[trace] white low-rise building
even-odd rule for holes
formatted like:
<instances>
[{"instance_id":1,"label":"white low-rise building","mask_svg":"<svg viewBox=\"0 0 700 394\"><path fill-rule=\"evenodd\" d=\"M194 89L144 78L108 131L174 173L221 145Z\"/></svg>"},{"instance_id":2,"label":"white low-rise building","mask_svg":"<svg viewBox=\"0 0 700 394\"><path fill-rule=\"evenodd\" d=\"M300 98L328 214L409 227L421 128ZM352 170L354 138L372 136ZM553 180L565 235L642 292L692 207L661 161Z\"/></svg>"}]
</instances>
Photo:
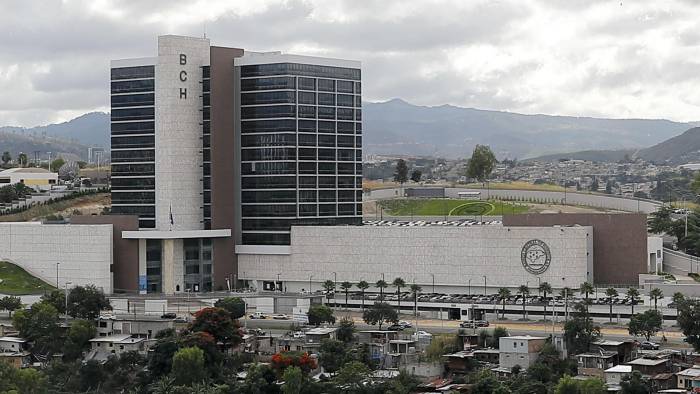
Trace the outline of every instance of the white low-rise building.
<instances>
[{"instance_id":1,"label":"white low-rise building","mask_svg":"<svg viewBox=\"0 0 700 394\"><path fill-rule=\"evenodd\" d=\"M46 191L51 189L51 187L57 183L58 174L41 168L13 168L1 171L0 172L0 186L9 185L20 183L40 191Z\"/></svg>"},{"instance_id":2,"label":"white low-rise building","mask_svg":"<svg viewBox=\"0 0 700 394\"><path fill-rule=\"evenodd\" d=\"M499 340L499 369L509 371L517 365L524 370L530 367L537 359L546 342L546 337L535 337L529 336L519 336L501 337Z\"/></svg>"},{"instance_id":3,"label":"white low-rise building","mask_svg":"<svg viewBox=\"0 0 700 394\"><path fill-rule=\"evenodd\" d=\"M117 334L115 335L94 338L90 340L91 348L90 352L85 359L91 359L104 360L113 355L117 356L123 353L134 351L144 354L148 351L149 347L156 341L143 338L132 337L130 334Z\"/></svg>"}]
</instances>

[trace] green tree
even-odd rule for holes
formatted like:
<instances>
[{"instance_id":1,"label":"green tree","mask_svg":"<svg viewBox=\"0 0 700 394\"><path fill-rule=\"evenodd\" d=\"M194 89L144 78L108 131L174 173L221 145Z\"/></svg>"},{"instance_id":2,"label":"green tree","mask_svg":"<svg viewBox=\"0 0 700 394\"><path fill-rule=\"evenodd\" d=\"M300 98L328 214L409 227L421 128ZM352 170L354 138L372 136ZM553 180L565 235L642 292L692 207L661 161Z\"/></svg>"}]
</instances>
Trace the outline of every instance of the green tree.
<instances>
[{"instance_id":1,"label":"green tree","mask_svg":"<svg viewBox=\"0 0 700 394\"><path fill-rule=\"evenodd\" d=\"M18 163L20 167L26 167L26 166L28 162L27 156L25 153L21 152L20 152L18 156Z\"/></svg>"},{"instance_id":2,"label":"green tree","mask_svg":"<svg viewBox=\"0 0 700 394\"><path fill-rule=\"evenodd\" d=\"M336 334L337 339L345 343L349 343L354 340L355 326L354 321L349 318L343 318L339 321L338 328Z\"/></svg>"},{"instance_id":3,"label":"green tree","mask_svg":"<svg viewBox=\"0 0 700 394\"><path fill-rule=\"evenodd\" d=\"M49 391L48 380L47 376L43 372L33 368L25 368L18 370L14 378L14 385L16 386L18 394L41 394Z\"/></svg>"},{"instance_id":4,"label":"green tree","mask_svg":"<svg viewBox=\"0 0 700 394\"><path fill-rule=\"evenodd\" d=\"M195 332L206 332L213 336L216 341L235 346L241 341L241 337L238 331L239 327L237 321L232 319L228 311L221 308L212 307L205 308L194 314L195 319L190 325L190 331Z\"/></svg>"},{"instance_id":5,"label":"green tree","mask_svg":"<svg viewBox=\"0 0 700 394\"><path fill-rule=\"evenodd\" d=\"M200 349L196 347L187 347L179 350L174 354L172 364L172 375L178 385L190 385L204 381L206 378L206 371L204 363L204 352Z\"/></svg>"},{"instance_id":6,"label":"green tree","mask_svg":"<svg viewBox=\"0 0 700 394\"><path fill-rule=\"evenodd\" d=\"M398 277L393 280L392 284L397 290L397 300L398 302L397 313L400 314L401 300L401 288L406 286L405 282L402 278Z\"/></svg>"},{"instance_id":7,"label":"green tree","mask_svg":"<svg viewBox=\"0 0 700 394\"><path fill-rule=\"evenodd\" d=\"M411 284L410 287L410 291L413 296L414 304L414 316L417 316L417 299L419 295L422 290L422 287L416 284Z\"/></svg>"},{"instance_id":8,"label":"green tree","mask_svg":"<svg viewBox=\"0 0 700 394\"><path fill-rule=\"evenodd\" d=\"M151 353L148 362L148 369L153 378L156 378L168 375L172 368L172 360L179 347L174 331L170 332L167 332L166 335L159 336L155 345L150 349L149 353Z\"/></svg>"},{"instance_id":9,"label":"green tree","mask_svg":"<svg viewBox=\"0 0 700 394\"><path fill-rule=\"evenodd\" d=\"M364 311L363 315L363 319L367 324L372 325L379 325L379 329L381 330L382 325L384 322L391 323L398 323L398 315L395 309L386 303L376 303Z\"/></svg>"},{"instance_id":10,"label":"green tree","mask_svg":"<svg viewBox=\"0 0 700 394\"><path fill-rule=\"evenodd\" d=\"M345 294L345 307L348 308L348 295L349 291L352 287L352 283L348 281L342 281L340 285L341 290L343 290Z\"/></svg>"},{"instance_id":11,"label":"green tree","mask_svg":"<svg viewBox=\"0 0 700 394\"><path fill-rule=\"evenodd\" d=\"M585 296L586 303L588 306L589 296L590 294L594 292L594 289L591 283L586 281L587 282L584 282L580 285L579 292Z\"/></svg>"},{"instance_id":12,"label":"green tree","mask_svg":"<svg viewBox=\"0 0 700 394\"><path fill-rule=\"evenodd\" d=\"M322 286L326 294L326 299L335 298L335 282L331 280L327 280L322 283Z\"/></svg>"},{"instance_id":13,"label":"green tree","mask_svg":"<svg viewBox=\"0 0 700 394\"><path fill-rule=\"evenodd\" d=\"M244 382L246 384L240 392L248 394L258 394L277 393L279 389L277 383L277 376L274 370L269 365L256 363L250 366L247 371L247 375Z\"/></svg>"},{"instance_id":14,"label":"green tree","mask_svg":"<svg viewBox=\"0 0 700 394\"><path fill-rule=\"evenodd\" d=\"M394 173L394 182L396 182L402 185L407 182L408 178L408 168L405 161L403 159L399 159L396 163L396 169Z\"/></svg>"},{"instance_id":15,"label":"green tree","mask_svg":"<svg viewBox=\"0 0 700 394\"><path fill-rule=\"evenodd\" d=\"M22 303L20 298L15 296L6 296L0 299L0 310L4 310L8 312L8 315L11 319L13 311L18 310L22 307Z\"/></svg>"},{"instance_id":16,"label":"green tree","mask_svg":"<svg viewBox=\"0 0 700 394\"><path fill-rule=\"evenodd\" d=\"M111 310L112 308L104 293L93 285L77 286L69 291L68 298L68 307L67 312L72 318L88 319L93 320L97 318L102 310Z\"/></svg>"},{"instance_id":17,"label":"green tree","mask_svg":"<svg viewBox=\"0 0 700 394\"><path fill-rule=\"evenodd\" d=\"M663 207L654 212L651 214L647 224L648 224L648 232L656 234L667 233L671 230L673 221L671 216L672 210L670 207Z\"/></svg>"},{"instance_id":18,"label":"green tree","mask_svg":"<svg viewBox=\"0 0 700 394\"><path fill-rule=\"evenodd\" d=\"M364 363L353 361L346 364L338 371L337 375L333 378L333 382L338 386L335 387L344 387L347 393L359 393L365 382L365 381L369 376L371 371Z\"/></svg>"},{"instance_id":19,"label":"green tree","mask_svg":"<svg viewBox=\"0 0 700 394\"><path fill-rule=\"evenodd\" d=\"M567 321L564 326L564 337L567 342L568 349L575 354L590 351L591 343L600 338L600 328L593 321L588 312L588 308L582 302L574 305L574 311L572 314L572 318Z\"/></svg>"},{"instance_id":20,"label":"green tree","mask_svg":"<svg viewBox=\"0 0 700 394\"><path fill-rule=\"evenodd\" d=\"M492 346L497 349L500 347L500 338L509 336L509 334L506 328L504 327L495 327L493 331L492 338L493 342Z\"/></svg>"},{"instance_id":21,"label":"green tree","mask_svg":"<svg viewBox=\"0 0 700 394\"><path fill-rule=\"evenodd\" d=\"M9 363L4 362L0 362L0 393L5 393L15 389L14 383L16 379L17 373L17 369Z\"/></svg>"},{"instance_id":22,"label":"green tree","mask_svg":"<svg viewBox=\"0 0 700 394\"><path fill-rule=\"evenodd\" d=\"M3 153L1 158L4 167L7 167L8 163L12 160L12 156L11 156L10 152L6 151L4 152Z\"/></svg>"},{"instance_id":23,"label":"green tree","mask_svg":"<svg viewBox=\"0 0 700 394\"><path fill-rule=\"evenodd\" d=\"M543 307L544 309L543 313L543 317L546 322L547 318L547 295L552 293L552 286L547 282L541 282L539 286L538 287L539 291L543 294L544 299L544 303Z\"/></svg>"},{"instance_id":24,"label":"green tree","mask_svg":"<svg viewBox=\"0 0 700 394\"><path fill-rule=\"evenodd\" d=\"M68 360L75 360L81 357L83 351L90 347L90 339L94 338L96 334L96 328L93 322L85 320L74 320L69 329L63 349L64 358Z\"/></svg>"},{"instance_id":25,"label":"green tree","mask_svg":"<svg viewBox=\"0 0 700 394\"><path fill-rule=\"evenodd\" d=\"M477 145L475 147L471 157L468 162L466 175L470 178L475 179L482 183L486 181L495 167L497 163L495 156L489 147L484 145Z\"/></svg>"},{"instance_id":26,"label":"green tree","mask_svg":"<svg viewBox=\"0 0 700 394\"><path fill-rule=\"evenodd\" d=\"M215 307L224 309L230 314L232 319L239 319L245 315L246 306L244 300L239 297L226 297L216 301L214 305Z\"/></svg>"},{"instance_id":27,"label":"green tree","mask_svg":"<svg viewBox=\"0 0 700 394\"><path fill-rule=\"evenodd\" d=\"M591 183L590 187L590 191L595 192L597 192L599 188L599 184L598 179L594 177Z\"/></svg>"},{"instance_id":28,"label":"green tree","mask_svg":"<svg viewBox=\"0 0 700 394\"><path fill-rule=\"evenodd\" d=\"M384 299L383 294L383 290L388 287L388 283L386 282L382 279L383 280L379 280L375 283L375 287L379 288L380 292L380 299L379 297L380 302L383 302Z\"/></svg>"},{"instance_id":29,"label":"green tree","mask_svg":"<svg viewBox=\"0 0 700 394\"><path fill-rule=\"evenodd\" d=\"M426 357L429 361L435 362L440 360L443 355L455 352L461 350L457 344L458 336L454 334L441 334L433 337L433 338L425 351Z\"/></svg>"},{"instance_id":30,"label":"green tree","mask_svg":"<svg viewBox=\"0 0 700 394\"><path fill-rule=\"evenodd\" d=\"M567 375L559 379L554 389L554 394L579 394L579 385L578 380L574 379Z\"/></svg>"},{"instance_id":31,"label":"green tree","mask_svg":"<svg viewBox=\"0 0 700 394\"><path fill-rule=\"evenodd\" d=\"M60 314L65 314L66 296L64 290L55 289L41 296L41 301L51 304Z\"/></svg>"},{"instance_id":32,"label":"green tree","mask_svg":"<svg viewBox=\"0 0 700 394\"><path fill-rule=\"evenodd\" d=\"M78 374L80 391L85 392L92 390L98 391L96 390L102 383L106 379L105 372L101 364L95 360L88 360L88 361L79 366Z\"/></svg>"},{"instance_id":33,"label":"green tree","mask_svg":"<svg viewBox=\"0 0 700 394\"><path fill-rule=\"evenodd\" d=\"M647 341L659 331L660 331L662 323L662 318L661 313L656 310L648 310L640 314L632 315L628 324L628 330L630 335L639 336L644 336Z\"/></svg>"},{"instance_id":34,"label":"green tree","mask_svg":"<svg viewBox=\"0 0 700 394\"><path fill-rule=\"evenodd\" d=\"M0 202L7 203L5 204L10 203L14 200L18 199L18 196L14 187L10 185L5 185L7 186L0 187Z\"/></svg>"},{"instance_id":35,"label":"green tree","mask_svg":"<svg viewBox=\"0 0 700 394\"><path fill-rule=\"evenodd\" d=\"M313 304L309 309L307 313L309 324L316 326L318 326L323 323L335 324L336 319L333 315L333 312L328 306L320 304Z\"/></svg>"},{"instance_id":36,"label":"green tree","mask_svg":"<svg viewBox=\"0 0 700 394\"><path fill-rule=\"evenodd\" d=\"M654 302L654 309L657 310L657 305L658 299L663 298L663 293L661 289L657 288L653 288L650 292L649 294L650 298L652 298Z\"/></svg>"},{"instance_id":37,"label":"green tree","mask_svg":"<svg viewBox=\"0 0 700 394\"><path fill-rule=\"evenodd\" d=\"M605 293L606 295L609 299L608 301L609 305L609 317L610 323L612 323L613 313L613 304L614 298L618 297L618 293L616 289L611 287L607 288Z\"/></svg>"},{"instance_id":38,"label":"green tree","mask_svg":"<svg viewBox=\"0 0 700 394\"><path fill-rule=\"evenodd\" d=\"M347 360L347 349L345 343L338 340L328 339L324 339L321 343L319 350L320 355L319 360L325 371L332 373L337 371L344 365Z\"/></svg>"},{"instance_id":39,"label":"green tree","mask_svg":"<svg viewBox=\"0 0 700 394\"><path fill-rule=\"evenodd\" d=\"M362 309L364 312L365 292L369 287L369 283L367 281L361 280L356 286L361 291L362 305Z\"/></svg>"},{"instance_id":40,"label":"green tree","mask_svg":"<svg viewBox=\"0 0 700 394\"><path fill-rule=\"evenodd\" d=\"M421 181L422 173L420 170L415 169L411 172L411 176L410 177L412 181L418 183Z\"/></svg>"},{"instance_id":41,"label":"green tree","mask_svg":"<svg viewBox=\"0 0 700 394\"><path fill-rule=\"evenodd\" d=\"M503 393L505 388L496 376L488 369L484 369L475 375L472 380L472 384L473 384L471 392L475 393L492 394L499 393Z\"/></svg>"},{"instance_id":42,"label":"green tree","mask_svg":"<svg viewBox=\"0 0 700 394\"><path fill-rule=\"evenodd\" d=\"M511 293L509 289L504 287L500 287L498 291L498 296L502 303L502 319L505 319L505 307L507 298L510 297Z\"/></svg>"},{"instance_id":43,"label":"green tree","mask_svg":"<svg viewBox=\"0 0 700 394\"><path fill-rule=\"evenodd\" d=\"M301 394L304 383L304 375L302 371L299 367L292 366L285 369L282 379L284 383L281 388L282 394Z\"/></svg>"},{"instance_id":44,"label":"green tree","mask_svg":"<svg viewBox=\"0 0 700 394\"><path fill-rule=\"evenodd\" d=\"M631 314L634 315L634 307L639 299L639 292L636 288L632 287L631 287L627 290L626 294L629 300L630 300L631 310Z\"/></svg>"},{"instance_id":45,"label":"green tree","mask_svg":"<svg viewBox=\"0 0 700 394\"><path fill-rule=\"evenodd\" d=\"M623 394L647 394L650 392L650 388L643 378L642 374L638 371L633 371L631 375L625 376L622 379L620 384L622 389L621 392Z\"/></svg>"},{"instance_id":46,"label":"green tree","mask_svg":"<svg viewBox=\"0 0 700 394\"><path fill-rule=\"evenodd\" d=\"M34 342L35 349L42 353L50 353L58 350L60 343L60 334L58 313L54 307L47 303L43 302L39 302L32 305L29 310L20 310L15 313L12 319L14 327L20 332L20 336L30 341Z\"/></svg>"},{"instance_id":47,"label":"green tree","mask_svg":"<svg viewBox=\"0 0 700 394\"><path fill-rule=\"evenodd\" d=\"M672 302L675 304L676 308L677 318L680 310L680 306L684 303L686 298L685 297L683 293L679 292L675 292L672 297Z\"/></svg>"},{"instance_id":48,"label":"green tree","mask_svg":"<svg viewBox=\"0 0 700 394\"><path fill-rule=\"evenodd\" d=\"M58 157L58 158L52 161L51 164L50 169L51 167L51 171L56 172L66 163L64 159L62 157Z\"/></svg>"},{"instance_id":49,"label":"green tree","mask_svg":"<svg viewBox=\"0 0 700 394\"><path fill-rule=\"evenodd\" d=\"M518 295L519 293L522 297L523 303L522 302L523 310L523 320L526 320L526 311L527 297L529 296L530 292L529 288L525 285L521 285L518 289Z\"/></svg>"}]
</instances>

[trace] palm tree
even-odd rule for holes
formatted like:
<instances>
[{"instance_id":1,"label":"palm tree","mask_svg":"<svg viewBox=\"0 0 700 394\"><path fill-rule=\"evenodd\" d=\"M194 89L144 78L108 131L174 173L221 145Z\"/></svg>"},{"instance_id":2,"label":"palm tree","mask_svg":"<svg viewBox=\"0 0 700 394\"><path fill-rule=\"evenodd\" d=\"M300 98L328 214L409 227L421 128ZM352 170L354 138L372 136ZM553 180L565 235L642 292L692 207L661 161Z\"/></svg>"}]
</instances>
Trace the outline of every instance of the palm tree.
<instances>
[{"instance_id":1,"label":"palm tree","mask_svg":"<svg viewBox=\"0 0 700 394\"><path fill-rule=\"evenodd\" d=\"M334 299L335 282L331 280L325 280L327 281L323 282L322 286L326 293L326 298L328 301L331 297L332 294ZM335 299L334 302L335 304Z\"/></svg>"},{"instance_id":2,"label":"palm tree","mask_svg":"<svg viewBox=\"0 0 700 394\"><path fill-rule=\"evenodd\" d=\"M585 299L586 305L589 305L588 301L589 299L589 294L594 292L594 289L591 283L586 281L581 284L579 290L580 294L584 294L585 295Z\"/></svg>"},{"instance_id":3,"label":"palm tree","mask_svg":"<svg viewBox=\"0 0 700 394\"><path fill-rule=\"evenodd\" d=\"M677 292L673 294L672 299L673 303L674 303L676 308L677 318L678 320L679 311L681 304L685 301L685 297L683 293Z\"/></svg>"},{"instance_id":4,"label":"palm tree","mask_svg":"<svg viewBox=\"0 0 700 394\"><path fill-rule=\"evenodd\" d=\"M544 297L544 313L543 317L546 322L547 310L547 295L548 293L552 293L552 289L551 285L547 282L542 282L539 286L538 288L541 293L542 291L542 293Z\"/></svg>"},{"instance_id":5,"label":"palm tree","mask_svg":"<svg viewBox=\"0 0 700 394\"><path fill-rule=\"evenodd\" d=\"M523 299L522 298L523 304L522 302L523 308L523 320L527 319L526 318L526 299L530 292L529 288L525 285L521 285L518 289L517 293L521 295L522 295Z\"/></svg>"},{"instance_id":6,"label":"palm tree","mask_svg":"<svg viewBox=\"0 0 700 394\"><path fill-rule=\"evenodd\" d=\"M632 287L631 287L626 292L627 296L630 300L631 306L631 314L634 315L634 306L639 299L639 292L636 288Z\"/></svg>"},{"instance_id":7,"label":"palm tree","mask_svg":"<svg viewBox=\"0 0 700 394\"><path fill-rule=\"evenodd\" d=\"M663 294L662 290L658 288L655 288L651 290L649 294L650 296L654 301L654 307L656 311L657 309L657 301L659 298L663 298Z\"/></svg>"},{"instance_id":8,"label":"palm tree","mask_svg":"<svg viewBox=\"0 0 700 394\"><path fill-rule=\"evenodd\" d=\"M402 278L398 277L397 276L392 283L393 286L397 288L397 298L398 304L397 313L400 314L400 310L401 296L400 291L401 287L405 287L406 283Z\"/></svg>"},{"instance_id":9,"label":"palm tree","mask_svg":"<svg viewBox=\"0 0 700 394\"><path fill-rule=\"evenodd\" d=\"M568 299L572 292L571 288L567 287L565 287L560 290L561 297L565 298L564 299L565 305L565 318L568 317Z\"/></svg>"},{"instance_id":10,"label":"palm tree","mask_svg":"<svg viewBox=\"0 0 700 394\"><path fill-rule=\"evenodd\" d=\"M614 297L618 297L618 293L616 289L611 287L605 290L605 292L606 296L610 298L609 303L609 315L610 323L612 323L613 309L613 299Z\"/></svg>"},{"instance_id":11,"label":"palm tree","mask_svg":"<svg viewBox=\"0 0 700 394\"><path fill-rule=\"evenodd\" d=\"M364 294L365 294L365 290L369 288L369 283L363 280L361 280L356 286L357 286L357 288L361 290L362 302L362 309L364 312L364 303L365 299Z\"/></svg>"},{"instance_id":12,"label":"palm tree","mask_svg":"<svg viewBox=\"0 0 700 394\"><path fill-rule=\"evenodd\" d=\"M380 289L380 302L384 300L383 297L383 289L387 287L388 287L388 283L386 282L382 279L383 280L378 280L375 284L376 287Z\"/></svg>"},{"instance_id":13,"label":"palm tree","mask_svg":"<svg viewBox=\"0 0 700 394\"><path fill-rule=\"evenodd\" d=\"M422 287L416 284L411 284L410 286L410 290L413 295L414 301L414 316L417 316L417 300L418 294L422 291Z\"/></svg>"},{"instance_id":14,"label":"palm tree","mask_svg":"<svg viewBox=\"0 0 700 394\"><path fill-rule=\"evenodd\" d=\"M352 283L348 282L349 281L345 281L341 283L340 287L345 293L345 307L347 310L348 306L348 294L349 290L352 286Z\"/></svg>"},{"instance_id":15,"label":"palm tree","mask_svg":"<svg viewBox=\"0 0 700 394\"><path fill-rule=\"evenodd\" d=\"M505 306L506 300L509 296L510 298L511 293L509 289L504 287L500 287L498 291L498 295L502 302L502 319L505 319Z\"/></svg>"}]
</instances>

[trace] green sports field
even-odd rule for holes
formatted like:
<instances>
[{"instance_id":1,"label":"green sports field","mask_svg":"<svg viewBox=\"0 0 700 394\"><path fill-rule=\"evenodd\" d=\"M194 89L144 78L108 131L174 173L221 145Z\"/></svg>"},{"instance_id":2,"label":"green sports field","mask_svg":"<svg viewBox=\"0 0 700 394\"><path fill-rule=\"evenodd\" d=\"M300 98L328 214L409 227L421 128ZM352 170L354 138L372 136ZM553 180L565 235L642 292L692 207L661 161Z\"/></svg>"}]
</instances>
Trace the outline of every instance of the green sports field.
<instances>
[{"instance_id":1,"label":"green sports field","mask_svg":"<svg viewBox=\"0 0 700 394\"><path fill-rule=\"evenodd\" d=\"M54 289L54 287L39 279L33 276L20 267L5 261L0 261L0 294L15 295L38 294L44 293L45 291Z\"/></svg>"},{"instance_id":2,"label":"green sports field","mask_svg":"<svg viewBox=\"0 0 700 394\"><path fill-rule=\"evenodd\" d=\"M378 202L384 209L385 213L394 216L476 216L480 215L489 216L496 215L526 213L529 207L512 203L495 200L484 201L480 201L460 199L392 199Z\"/></svg>"}]
</instances>

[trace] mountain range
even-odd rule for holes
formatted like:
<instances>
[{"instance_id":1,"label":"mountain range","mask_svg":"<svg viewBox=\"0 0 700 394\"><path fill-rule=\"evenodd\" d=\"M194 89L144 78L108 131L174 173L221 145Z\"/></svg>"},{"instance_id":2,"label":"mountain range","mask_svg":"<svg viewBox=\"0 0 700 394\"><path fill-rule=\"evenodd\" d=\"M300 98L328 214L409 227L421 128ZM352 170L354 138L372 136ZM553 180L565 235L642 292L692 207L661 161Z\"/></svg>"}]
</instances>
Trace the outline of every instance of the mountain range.
<instances>
[{"instance_id":1,"label":"mountain range","mask_svg":"<svg viewBox=\"0 0 700 394\"><path fill-rule=\"evenodd\" d=\"M383 102L363 102L363 150L365 154L436 156L451 158L468 157L476 144L490 145L498 158L514 158L555 157L571 157L572 153L558 154L562 152L576 152L577 157L586 156L614 159L627 154L641 154L645 149L675 137L696 126L700 126L700 122L685 123L659 119L620 119L522 114L458 107L449 105L435 106L417 106L398 99ZM6 126L0 128L0 151L20 152L44 151L75 153L84 158L88 146L109 147L109 114L94 111L64 123L29 128ZM692 133L683 138L700 141L700 137ZM654 150L678 152L665 146ZM690 158L693 154L685 154L677 158ZM680 146L691 147L686 139ZM670 146L678 146L677 142L669 141ZM647 153L656 160L662 159Z\"/></svg>"}]
</instances>

